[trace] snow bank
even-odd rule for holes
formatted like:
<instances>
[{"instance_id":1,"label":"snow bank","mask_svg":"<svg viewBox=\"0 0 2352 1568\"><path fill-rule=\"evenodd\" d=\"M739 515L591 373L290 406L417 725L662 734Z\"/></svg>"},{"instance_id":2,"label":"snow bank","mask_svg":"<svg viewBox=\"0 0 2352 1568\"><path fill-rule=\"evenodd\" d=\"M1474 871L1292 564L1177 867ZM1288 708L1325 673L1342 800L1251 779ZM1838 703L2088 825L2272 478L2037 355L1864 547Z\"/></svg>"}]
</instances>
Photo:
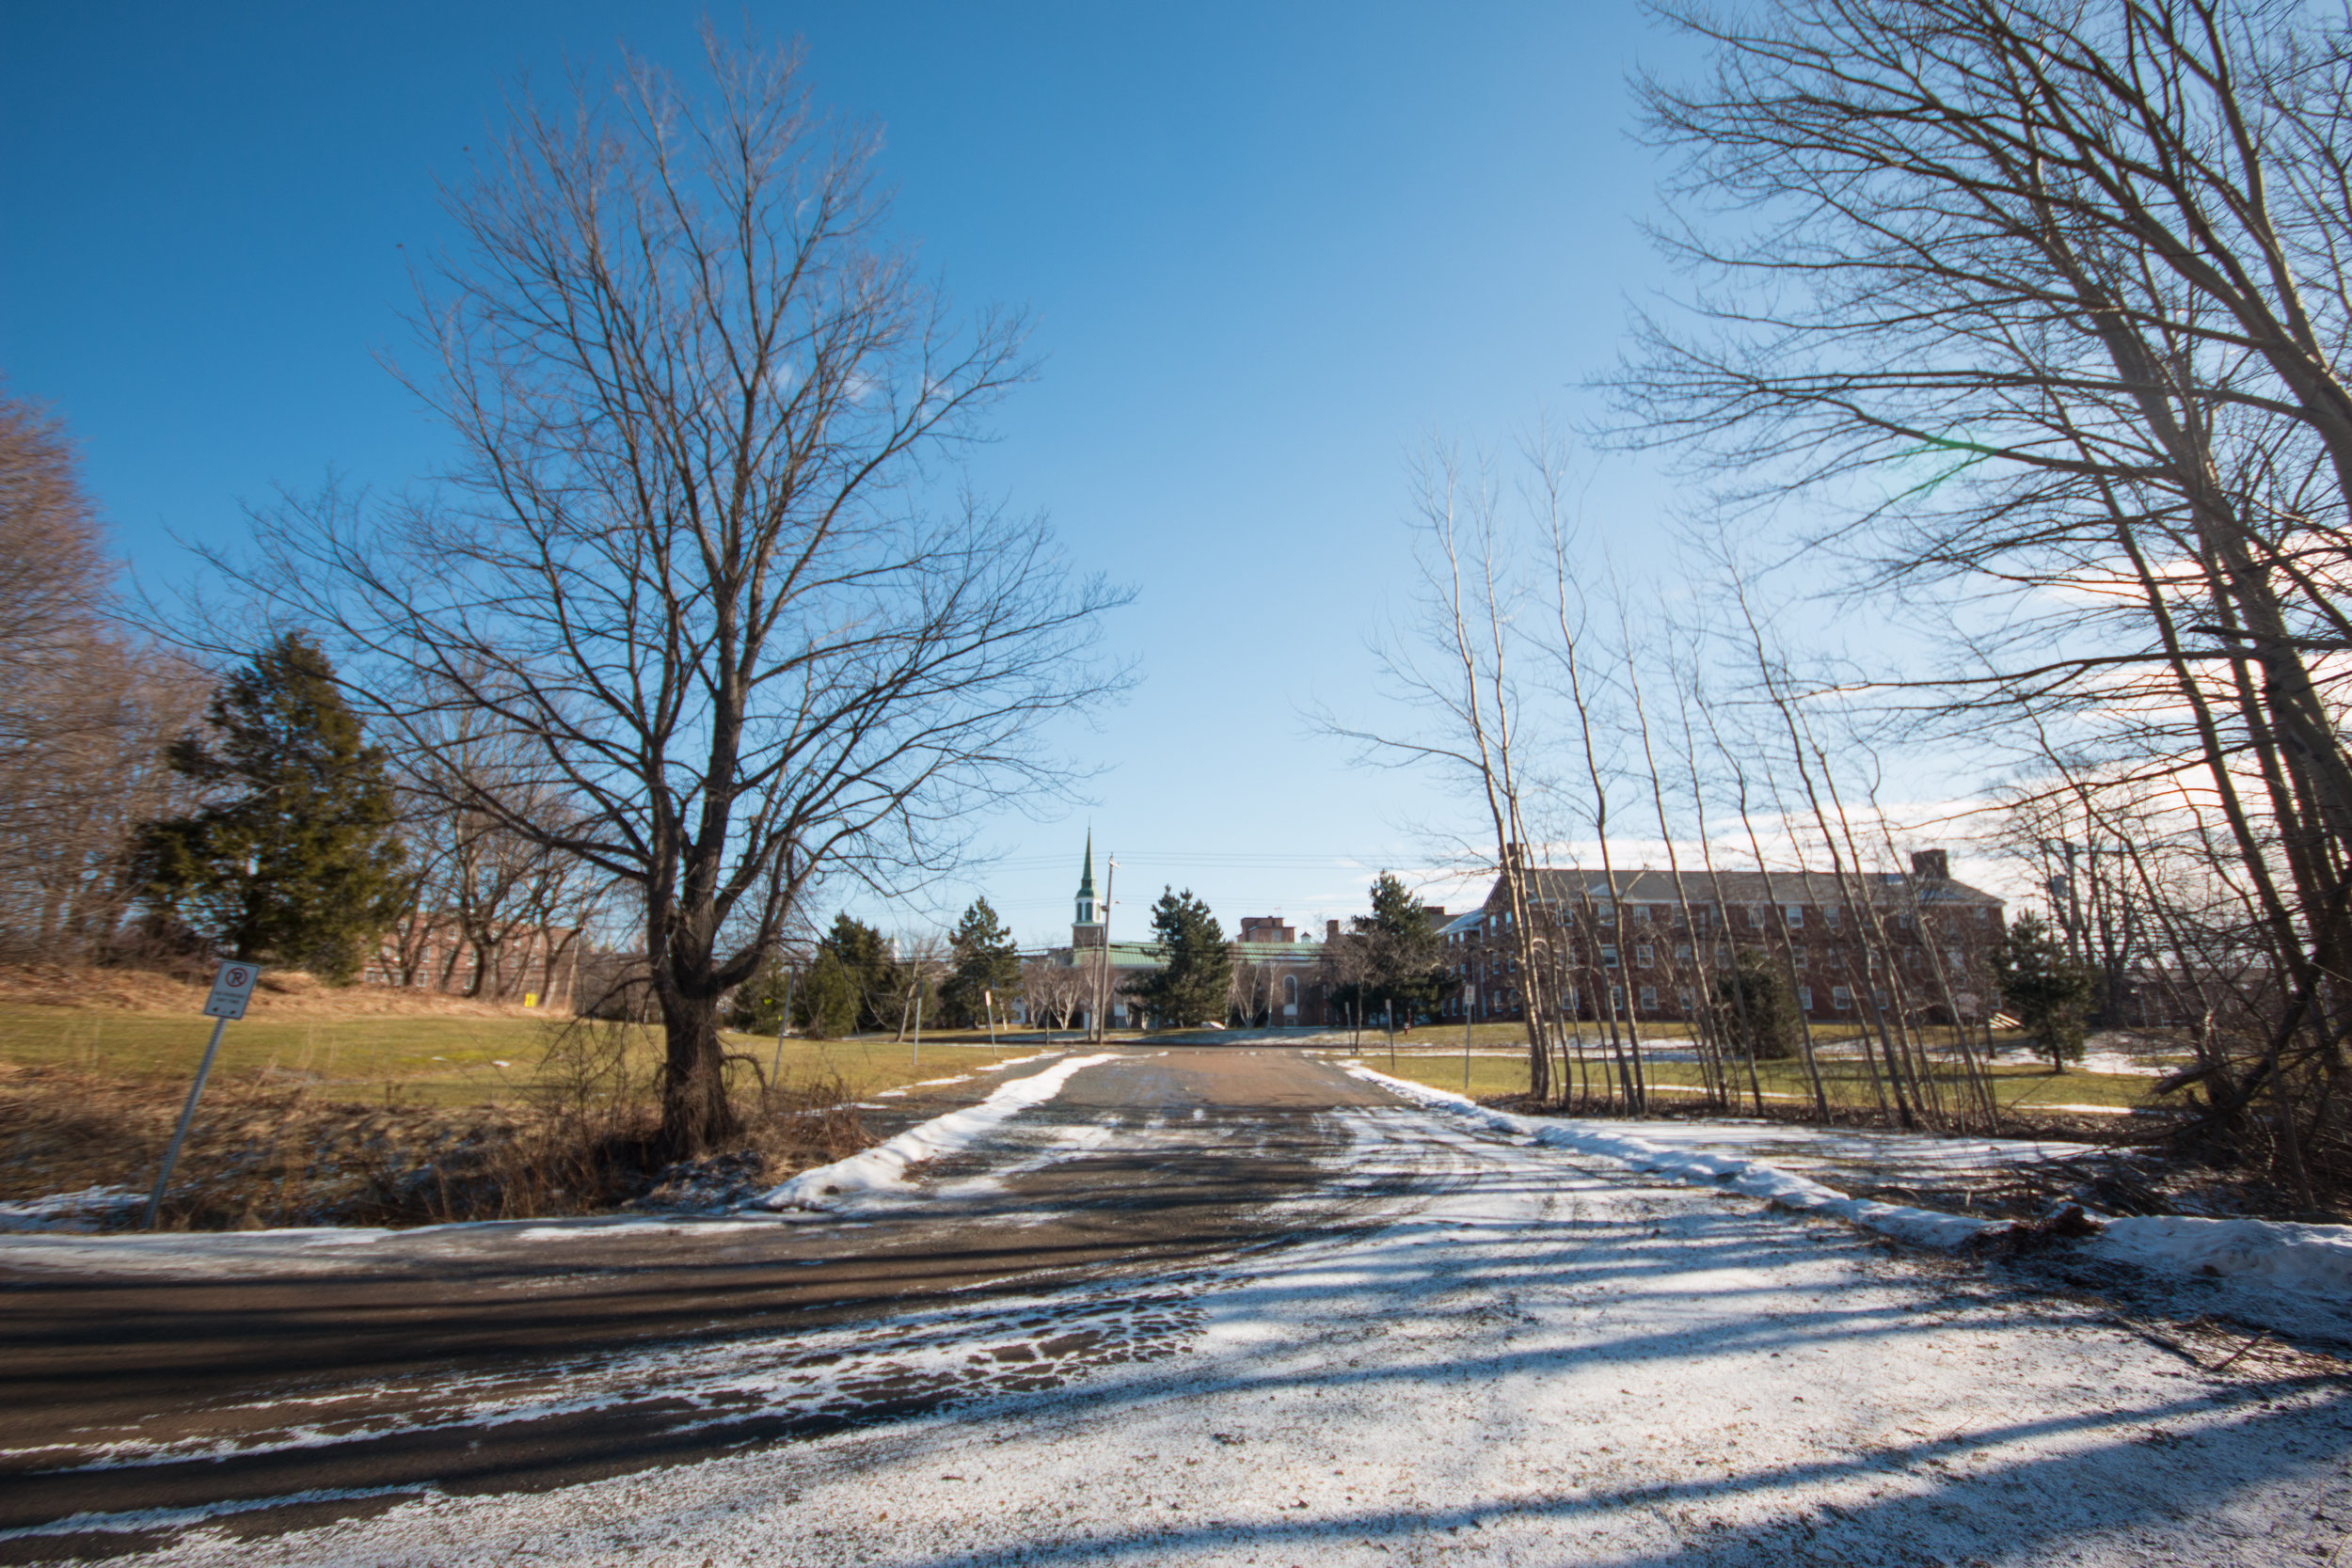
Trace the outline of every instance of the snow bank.
<instances>
[{"instance_id":1,"label":"snow bank","mask_svg":"<svg viewBox=\"0 0 2352 1568\"><path fill-rule=\"evenodd\" d=\"M2271 1286L2328 1298L2339 1304L2352 1299L2352 1227L2241 1219L2152 1216L2107 1219L2103 1233L2084 1244L2095 1255L2162 1271L2255 1278Z\"/></svg>"},{"instance_id":2,"label":"snow bank","mask_svg":"<svg viewBox=\"0 0 2352 1568\"><path fill-rule=\"evenodd\" d=\"M1006 1083L979 1102L924 1122L852 1157L802 1172L756 1200L762 1208L830 1211L852 1207L860 1196L903 1185L908 1167L970 1148L996 1127L1026 1108L1053 1100L1072 1076L1088 1067L1118 1059L1117 1053L1066 1059L1036 1074Z\"/></svg>"},{"instance_id":3,"label":"snow bank","mask_svg":"<svg viewBox=\"0 0 2352 1568\"><path fill-rule=\"evenodd\" d=\"M87 1231L121 1218L143 1206L147 1196L122 1187L94 1185L77 1192L57 1194L24 1200L0 1202L0 1232Z\"/></svg>"},{"instance_id":4,"label":"snow bank","mask_svg":"<svg viewBox=\"0 0 2352 1568\"><path fill-rule=\"evenodd\" d=\"M1545 1146L1601 1156L1640 1170L1696 1183L1724 1185L1794 1210L1844 1219L1905 1242L1944 1248L1958 1247L1987 1228L1992 1222L1846 1196L1820 1183L1763 1162L1728 1154L1684 1149L1587 1123L1522 1117L1486 1107L1459 1095L1391 1077L1358 1064L1348 1071L1423 1104L1450 1111Z\"/></svg>"},{"instance_id":5,"label":"snow bank","mask_svg":"<svg viewBox=\"0 0 2352 1568\"><path fill-rule=\"evenodd\" d=\"M1459 1095L1392 1078L1359 1065L1347 1070L1422 1104L1449 1111L1542 1145L1601 1156L1641 1170L1699 1184L1722 1184L1795 1210L1837 1217L1912 1243L1952 1249L2000 1223L1848 1197L1818 1182L1758 1159L1685 1148L1583 1122L1521 1117L1478 1104ZM2101 1217L2102 1232L2081 1243L2090 1255L2164 1273L2235 1277L2340 1303L2352 1298L2352 1227L2255 1220L2183 1217ZM1995 1149L1994 1142L1979 1142L1975 1148Z\"/></svg>"}]
</instances>

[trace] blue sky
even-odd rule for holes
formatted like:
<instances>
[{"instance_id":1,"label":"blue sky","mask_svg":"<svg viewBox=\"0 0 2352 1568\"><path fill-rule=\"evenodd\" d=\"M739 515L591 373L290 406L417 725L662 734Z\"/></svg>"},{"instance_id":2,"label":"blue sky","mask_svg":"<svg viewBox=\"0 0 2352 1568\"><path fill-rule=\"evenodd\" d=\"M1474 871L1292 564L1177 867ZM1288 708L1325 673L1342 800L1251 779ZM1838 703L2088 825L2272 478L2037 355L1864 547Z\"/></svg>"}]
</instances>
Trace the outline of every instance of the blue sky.
<instances>
[{"instance_id":1,"label":"blue sky","mask_svg":"<svg viewBox=\"0 0 2352 1568\"><path fill-rule=\"evenodd\" d=\"M1425 861L1429 829L1470 820L1458 802L1406 775L1360 768L1299 717L1304 704L1376 715L1362 636L1403 580L1406 457L1433 434L1498 441L1544 408L1570 420L1586 409L1581 381L1610 364L1657 266L1635 225L1655 200L1652 159L1629 141L1629 70L1677 48L1629 6L748 6L760 32L804 37L815 91L836 113L881 123L898 224L961 301L1031 310L1043 373L1007 405L977 470L986 488L1053 516L1075 556L1140 590L1109 639L1142 664L1136 692L1071 748L1104 768L1092 804L1057 822L993 824L1003 861L976 880L1027 941L1063 928L1083 832L1121 858L1122 936L1163 880L1195 886L1226 920L1279 911L1305 924L1359 910L1370 868ZM168 535L233 539L245 501L342 473L394 487L433 466L440 438L373 358L400 346L405 256L443 238L434 179L457 177L519 75L557 90L567 63L600 73L620 41L689 73L698 59L692 7L612 4L40 5L12 0L0 20L0 368L14 392L50 401L83 442L88 483L141 576L167 584L189 569ZM1587 501L1595 533L1636 565L1661 538L1670 493L1644 470L1613 460ZM972 889L941 890L946 918Z\"/></svg>"}]
</instances>

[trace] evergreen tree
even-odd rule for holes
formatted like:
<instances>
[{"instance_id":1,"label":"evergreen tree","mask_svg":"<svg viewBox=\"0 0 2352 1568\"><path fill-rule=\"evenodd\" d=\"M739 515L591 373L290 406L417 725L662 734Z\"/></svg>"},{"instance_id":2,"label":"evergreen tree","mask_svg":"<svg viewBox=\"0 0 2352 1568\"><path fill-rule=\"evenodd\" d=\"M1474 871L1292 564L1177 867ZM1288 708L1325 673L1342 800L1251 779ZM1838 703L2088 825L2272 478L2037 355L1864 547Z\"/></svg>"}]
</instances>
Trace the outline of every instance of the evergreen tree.
<instances>
[{"instance_id":1,"label":"evergreen tree","mask_svg":"<svg viewBox=\"0 0 2352 1568\"><path fill-rule=\"evenodd\" d=\"M382 750L366 745L360 723L342 698L326 654L299 633L286 633L217 689L207 713L211 737L187 736L171 748L169 766L208 791L211 802L191 816L146 825L134 847L134 879L155 912L245 959L305 968L337 983L348 980L365 961L410 895Z\"/></svg>"},{"instance_id":2,"label":"evergreen tree","mask_svg":"<svg viewBox=\"0 0 2352 1568\"><path fill-rule=\"evenodd\" d=\"M1393 1007L1395 1018L1407 1023L1431 1009L1461 984L1448 958L1442 937L1425 913L1418 897L1393 873L1382 872L1372 886L1372 914L1351 918L1351 930L1340 940L1355 950L1339 965L1353 977L1337 986L1330 998L1335 1005L1359 1009L1367 1021L1383 1017Z\"/></svg>"},{"instance_id":3,"label":"evergreen tree","mask_svg":"<svg viewBox=\"0 0 2352 1568\"><path fill-rule=\"evenodd\" d=\"M881 931L842 912L820 941L811 973L813 1015L796 1005L796 1011L826 1022L826 1033L835 1036L896 1026L901 977Z\"/></svg>"},{"instance_id":4,"label":"evergreen tree","mask_svg":"<svg viewBox=\"0 0 2352 1568\"><path fill-rule=\"evenodd\" d=\"M1797 1052L1801 1025L1794 996L1778 965L1762 950L1743 946L1737 952L1731 972L1717 977L1714 996L1725 1032L1758 1060L1792 1057Z\"/></svg>"},{"instance_id":5,"label":"evergreen tree","mask_svg":"<svg viewBox=\"0 0 2352 1568\"><path fill-rule=\"evenodd\" d=\"M985 1024L986 995L993 992L1000 1006L1019 990L1021 978L1017 945L984 896L968 907L950 938L950 974L940 989L941 1021L950 1027L963 1028Z\"/></svg>"},{"instance_id":6,"label":"evergreen tree","mask_svg":"<svg viewBox=\"0 0 2352 1568\"><path fill-rule=\"evenodd\" d=\"M843 1038L858 1030L866 997L865 988L835 951L820 946L806 973L802 975L794 998L795 1023L812 1037Z\"/></svg>"},{"instance_id":7,"label":"evergreen tree","mask_svg":"<svg viewBox=\"0 0 2352 1568\"><path fill-rule=\"evenodd\" d=\"M771 952L751 978L736 990L729 999L726 1021L731 1029L765 1036L776 1036L784 1023L784 1009L789 997L798 1015L798 979L784 953Z\"/></svg>"},{"instance_id":8,"label":"evergreen tree","mask_svg":"<svg viewBox=\"0 0 2352 1568\"><path fill-rule=\"evenodd\" d=\"M2078 1060L2083 1053L2085 1021L2094 990L2094 974L2071 959L2063 945L2040 918L2028 911L2020 914L1996 944L1991 957L2005 1006L2031 1035L2038 1050L2051 1061L2053 1072L2062 1072L2068 1061Z\"/></svg>"},{"instance_id":9,"label":"evergreen tree","mask_svg":"<svg viewBox=\"0 0 2352 1568\"><path fill-rule=\"evenodd\" d=\"M1153 907L1154 955L1163 962L1159 970L1129 983L1122 989L1138 1000L1156 1023L1185 1028L1221 1020L1227 1009L1232 959L1220 926L1205 904L1186 890L1181 895L1168 887Z\"/></svg>"}]
</instances>

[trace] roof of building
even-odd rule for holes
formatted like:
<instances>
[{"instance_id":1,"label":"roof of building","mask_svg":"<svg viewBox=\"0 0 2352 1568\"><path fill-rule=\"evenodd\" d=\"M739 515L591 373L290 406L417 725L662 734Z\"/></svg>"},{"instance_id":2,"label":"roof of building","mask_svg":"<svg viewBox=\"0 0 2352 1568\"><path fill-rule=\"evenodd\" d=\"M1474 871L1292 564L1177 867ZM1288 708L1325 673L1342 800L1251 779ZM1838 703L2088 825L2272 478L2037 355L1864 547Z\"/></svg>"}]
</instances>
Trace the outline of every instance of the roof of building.
<instances>
[{"instance_id":1,"label":"roof of building","mask_svg":"<svg viewBox=\"0 0 2352 1568\"><path fill-rule=\"evenodd\" d=\"M1237 961L1298 965L1319 963L1324 950L1321 942L1233 942L1227 943L1230 955ZM1154 943L1116 942L1107 944L1112 968L1157 968L1163 963ZM1090 945L1081 948L1059 946L1047 950L1051 959L1079 967L1101 962L1102 947Z\"/></svg>"},{"instance_id":2,"label":"roof of building","mask_svg":"<svg viewBox=\"0 0 2352 1568\"><path fill-rule=\"evenodd\" d=\"M1692 904L1799 904L1824 907L1843 906L1848 895L1837 876L1830 872L1668 871L1644 867L1616 870L1613 879L1598 871L1575 868L1529 867L1529 895L1538 903L1555 905L1609 899L1613 885L1619 902L1674 905L1686 898ZM1893 906L1914 903L2001 906L2004 899L1950 879L1922 879L1899 872L1865 872L1846 879L1874 902ZM1500 878L1486 899L1491 906L1502 891Z\"/></svg>"}]
</instances>

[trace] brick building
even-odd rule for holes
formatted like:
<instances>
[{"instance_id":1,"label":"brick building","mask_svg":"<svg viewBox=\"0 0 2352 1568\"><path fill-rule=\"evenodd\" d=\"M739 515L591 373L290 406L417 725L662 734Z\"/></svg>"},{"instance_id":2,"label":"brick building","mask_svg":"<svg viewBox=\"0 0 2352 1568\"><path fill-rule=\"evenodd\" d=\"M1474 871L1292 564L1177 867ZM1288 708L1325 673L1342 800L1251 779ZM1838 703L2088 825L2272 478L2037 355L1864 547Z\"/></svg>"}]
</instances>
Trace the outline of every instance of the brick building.
<instances>
[{"instance_id":1,"label":"brick building","mask_svg":"<svg viewBox=\"0 0 2352 1568\"><path fill-rule=\"evenodd\" d=\"M1595 1021L1613 1015L1665 1022L1691 1021L1740 948L1760 951L1787 979L1804 1016L1813 1023L1863 1023L1882 1009L1929 1022L1979 1022L1991 1015L1997 999L1989 955L2003 927L2003 900L1950 878L1944 850L1915 853L1910 873L1670 872L1648 868L1619 870L1613 877L1576 868L1528 868L1521 874L1539 952L1554 963L1553 985L1565 1016ZM1507 880L1499 877L1484 904L1442 928L1465 992L1442 1006L1442 1017L1521 1021L1525 1005Z\"/></svg>"},{"instance_id":2,"label":"brick building","mask_svg":"<svg viewBox=\"0 0 2352 1568\"><path fill-rule=\"evenodd\" d=\"M580 990L582 946L580 928L516 923L499 927L493 941L469 936L455 916L417 914L385 934L361 976L364 983L427 990L569 1010Z\"/></svg>"},{"instance_id":3,"label":"brick building","mask_svg":"<svg viewBox=\"0 0 2352 1568\"><path fill-rule=\"evenodd\" d=\"M1237 940L1228 943L1236 971L1236 1005L1250 1020L1282 1027L1319 1027L1327 1022L1327 988L1322 974L1324 943L1311 938L1301 942L1295 929L1278 916L1243 916ZM1136 1026L1141 1022L1122 985L1161 967L1152 943L1110 941L1106 909L1096 896L1089 834L1074 905L1071 945L1047 951L1046 961L1100 974L1089 994L1106 997L1108 1021L1113 1027ZM1091 1007L1082 1010L1079 1026L1090 1027Z\"/></svg>"}]
</instances>

